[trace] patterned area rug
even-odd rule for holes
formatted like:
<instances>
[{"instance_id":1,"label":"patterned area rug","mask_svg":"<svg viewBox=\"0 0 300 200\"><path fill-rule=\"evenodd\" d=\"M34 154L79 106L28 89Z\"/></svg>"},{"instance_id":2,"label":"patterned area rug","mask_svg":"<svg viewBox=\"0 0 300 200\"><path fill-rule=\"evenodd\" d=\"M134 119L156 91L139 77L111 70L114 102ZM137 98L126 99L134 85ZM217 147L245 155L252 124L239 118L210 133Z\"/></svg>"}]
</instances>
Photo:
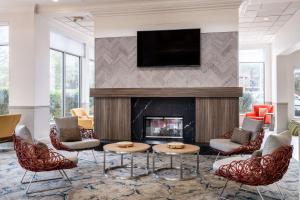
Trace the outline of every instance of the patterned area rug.
<instances>
[{"instance_id":1,"label":"patterned area rug","mask_svg":"<svg viewBox=\"0 0 300 200\"><path fill-rule=\"evenodd\" d=\"M146 200L150 199L161 200L165 199L172 200L190 199L197 200L207 200L218 199L218 195L221 191L225 183L225 180L214 175L211 171L211 166L216 156L200 156L200 174L198 178L186 181L167 181L158 179L151 174L134 180L123 180L112 177L120 175L124 176L130 173L130 169L121 169L109 172L108 176L103 176L103 152L95 152L98 164L92 163L93 159L91 151L82 152L79 155L80 160L76 169L66 170L66 172L73 182L72 187L64 188L30 195L29 197L25 195L26 184L22 185L20 181L25 171L19 165L14 151L2 151L0 155L0 200L7 199L19 200L20 199L68 199L77 200L81 199L118 200ZM284 177L279 183L287 199L291 200L295 199L299 199L298 182L298 161L292 160L288 171ZM251 192L246 192L241 190L237 193L239 187L238 183L230 182L223 196L229 199L239 199L243 200L256 199L260 199L254 187L244 187ZM34 190L48 189L59 186L64 186L65 182L61 180L41 183L34 183L31 189ZM266 200L273 199L279 199L280 195L276 191L276 186L272 185L260 188ZM120 164L120 157L112 154L107 154L107 166ZM185 166L195 170L196 164L195 156L187 156L184 158ZM146 162L146 154L136 154L134 164L141 166L145 166ZM38 173L38 179L52 178L61 176L58 172ZM169 157L160 157L157 161L157 167L169 166ZM166 176L179 176L179 173L174 171L169 172L161 171L159 175ZM136 169L134 172L138 174L143 173L143 169ZM127 155L124 159L124 163L129 163L130 159ZM29 180L33 173L27 173L26 179ZM178 164L175 158L174 165ZM185 170L185 175L189 172ZM72 155L77 155L73 152Z\"/></svg>"}]
</instances>

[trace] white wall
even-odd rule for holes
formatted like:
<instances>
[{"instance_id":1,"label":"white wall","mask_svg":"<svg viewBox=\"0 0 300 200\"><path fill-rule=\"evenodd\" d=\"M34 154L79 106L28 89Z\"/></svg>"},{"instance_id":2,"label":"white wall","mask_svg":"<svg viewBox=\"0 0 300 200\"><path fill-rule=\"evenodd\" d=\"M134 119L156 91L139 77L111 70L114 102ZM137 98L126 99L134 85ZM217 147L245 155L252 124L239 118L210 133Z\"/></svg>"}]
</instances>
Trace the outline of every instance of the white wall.
<instances>
[{"instance_id":1,"label":"white wall","mask_svg":"<svg viewBox=\"0 0 300 200\"><path fill-rule=\"evenodd\" d=\"M294 119L294 70L296 69L300 69L300 50L297 51L289 55L283 56L279 56L278 63L279 69L281 69L278 78L283 79L282 83L282 87L280 83L279 86L279 90L285 91L286 92L281 92L281 96L279 98L280 101L284 102L288 102L288 119L290 120Z\"/></svg>"},{"instance_id":2,"label":"white wall","mask_svg":"<svg viewBox=\"0 0 300 200\"><path fill-rule=\"evenodd\" d=\"M293 118L293 109L292 111L293 104L291 98L291 94L293 90L293 75L292 73L294 65L298 58L299 54L292 54L299 49L300 35L300 9L280 30L276 35L275 39L272 45L272 100L278 108L275 110L277 118L276 119L277 129L281 130L285 129L288 121Z\"/></svg>"},{"instance_id":3,"label":"white wall","mask_svg":"<svg viewBox=\"0 0 300 200\"><path fill-rule=\"evenodd\" d=\"M111 37L130 36L135 36L137 30L147 30L168 29L191 28L201 28L201 32L205 33L210 32L223 32L238 31L238 8L234 9L211 10L203 11L197 11L181 12L181 11L169 13L155 14L133 14L117 16L95 16L95 38Z\"/></svg>"},{"instance_id":4,"label":"white wall","mask_svg":"<svg viewBox=\"0 0 300 200\"><path fill-rule=\"evenodd\" d=\"M93 48L93 38L89 38L58 24L54 27L47 17L35 14L34 7L27 7L25 8L15 9L0 13L0 24L8 24L10 29L9 54L9 105L11 113L22 113L21 123L27 125L36 139L49 138L49 117L50 95L50 61L49 57L50 39L50 30L55 30L60 33L64 34L73 39L87 44L85 48ZM88 70L85 57L84 56L83 61L83 89L84 102L88 102L89 92L86 75Z\"/></svg>"},{"instance_id":5,"label":"white wall","mask_svg":"<svg viewBox=\"0 0 300 200\"><path fill-rule=\"evenodd\" d=\"M9 27L9 92L9 107L11 113L22 113L21 123L26 124L35 137L42 137L49 133L47 127L49 116L48 118L49 108L49 75L48 71L49 67L49 53L47 53L49 46L47 23L41 18L36 16L34 10L34 6L12 10L5 13L3 11L0 15L0 21L8 23Z\"/></svg>"}]
</instances>

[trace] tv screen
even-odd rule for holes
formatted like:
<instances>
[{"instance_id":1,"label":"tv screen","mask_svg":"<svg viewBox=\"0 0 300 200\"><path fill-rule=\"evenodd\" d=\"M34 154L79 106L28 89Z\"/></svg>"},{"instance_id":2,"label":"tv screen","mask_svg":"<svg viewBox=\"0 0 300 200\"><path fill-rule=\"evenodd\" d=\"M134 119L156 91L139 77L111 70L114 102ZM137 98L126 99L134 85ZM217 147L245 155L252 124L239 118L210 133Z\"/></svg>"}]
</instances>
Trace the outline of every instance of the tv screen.
<instances>
[{"instance_id":1,"label":"tv screen","mask_svg":"<svg viewBox=\"0 0 300 200\"><path fill-rule=\"evenodd\" d=\"M200 66L200 29L185 29L181 30L170 30L148 31L137 31L137 63L138 67L165 66Z\"/></svg>"}]
</instances>

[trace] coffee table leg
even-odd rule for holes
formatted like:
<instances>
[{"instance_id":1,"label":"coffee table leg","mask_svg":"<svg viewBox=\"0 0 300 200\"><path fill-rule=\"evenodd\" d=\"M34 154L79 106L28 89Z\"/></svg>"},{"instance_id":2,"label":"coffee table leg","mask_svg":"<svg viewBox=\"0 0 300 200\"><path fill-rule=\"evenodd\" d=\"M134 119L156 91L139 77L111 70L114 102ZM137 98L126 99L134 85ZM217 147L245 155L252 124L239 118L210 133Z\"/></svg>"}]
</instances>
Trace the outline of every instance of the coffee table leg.
<instances>
[{"instance_id":1,"label":"coffee table leg","mask_svg":"<svg viewBox=\"0 0 300 200\"><path fill-rule=\"evenodd\" d=\"M183 162L182 158L182 154L180 154L180 179L183 179L183 163L181 162Z\"/></svg>"},{"instance_id":2,"label":"coffee table leg","mask_svg":"<svg viewBox=\"0 0 300 200\"><path fill-rule=\"evenodd\" d=\"M199 150L197 153L197 171L196 171L198 175L199 173Z\"/></svg>"},{"instance_id":3,"label":"coffee table leg","mask_svg":"<svg viewBox=\"0 0 300 200\"><path fill-rule=\"evenodd\" d=\"M149 150L147 150L147 170L149 170Z\"/></svg>"},{"instance_id":4,"label":"coffee table leg","mask_svg":"<svg viewBox=\"0 0 300 200\"><path fill-rule=\"evenodd\" d=\"M174 156L170 155L170 167L172 170L173 166L173 157Z\"/></svg>"},{"instance_id":5,"label":"coffee table leg","mask_svg":"<svg viewBox=\"0 0 300 200\"><path fill-rule=\"evenodd\" d=\"M106 167L105 165L106 163L106 154L104 150L104 154L103 165L103 173L104 175L106 173L106 169L105 171Z\"/></svg>"},{"instance_id":6,"label":"coffee table leg","mask_svg":"<svg viewBox=\"0 0 300 200\"><path fill-rule=\"evenodd\" d=\"M133 177L133 153L131 153L131 177Z\"/></svg>"},{"instance_id":7,"label":"coffee table leg","mask_svg":"<svg viewBox=\"0 0 300 200\"><path fill-rule=\"evenodd\" d=\"M156 155L154 151L153 152L153 153L152 159L153 157L152 162L153 160L152 164L152 169L154 174L155 172L155 159Z\"/></svg>"},{"instance_id":8,"label":"coffee table leg","mask_svg":"<svg viewBox=\"0 0 300 200\"><path fill-rule=\"evenodd\" d=\"M121 166L123 166L123 154L121 154Z\"/></svg>"}]
</instances>

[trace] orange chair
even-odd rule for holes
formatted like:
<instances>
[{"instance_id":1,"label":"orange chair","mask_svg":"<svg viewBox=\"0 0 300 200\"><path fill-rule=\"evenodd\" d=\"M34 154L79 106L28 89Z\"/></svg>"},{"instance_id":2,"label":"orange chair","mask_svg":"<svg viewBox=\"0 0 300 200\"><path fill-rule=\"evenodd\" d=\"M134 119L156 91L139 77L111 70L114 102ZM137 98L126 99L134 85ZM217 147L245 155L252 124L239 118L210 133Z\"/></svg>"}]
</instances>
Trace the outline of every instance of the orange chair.
<instances>
[{"instance_id":1,"label":"orange chair","mask_svg":"<svg viewBox=\"0 0 300 200\"><path fill-rule=\"evenodd\" d=\"M75 109L71 109L71 115L73 116L77 116L78 118L78 124L81 128L86 129L93 129L93 126L94 122L93 117L88 116L88 115L84 108L73 108Z\"/></svg>"},{"instance_id":2,"label":"orange chair","mask_svg":"<svg viewBox=\"0 0 300 200\"><path fill-rule=\"evenodd\" d=\"M274 109L273 105L265 105L261 104L263 105L253 105L253 111L251 112L245 113L245 117L246 117L257 120L262 120L264 121L264 125L270 127L270 129L273 128L274 118Z\"/></svg>"}]
</instances>

